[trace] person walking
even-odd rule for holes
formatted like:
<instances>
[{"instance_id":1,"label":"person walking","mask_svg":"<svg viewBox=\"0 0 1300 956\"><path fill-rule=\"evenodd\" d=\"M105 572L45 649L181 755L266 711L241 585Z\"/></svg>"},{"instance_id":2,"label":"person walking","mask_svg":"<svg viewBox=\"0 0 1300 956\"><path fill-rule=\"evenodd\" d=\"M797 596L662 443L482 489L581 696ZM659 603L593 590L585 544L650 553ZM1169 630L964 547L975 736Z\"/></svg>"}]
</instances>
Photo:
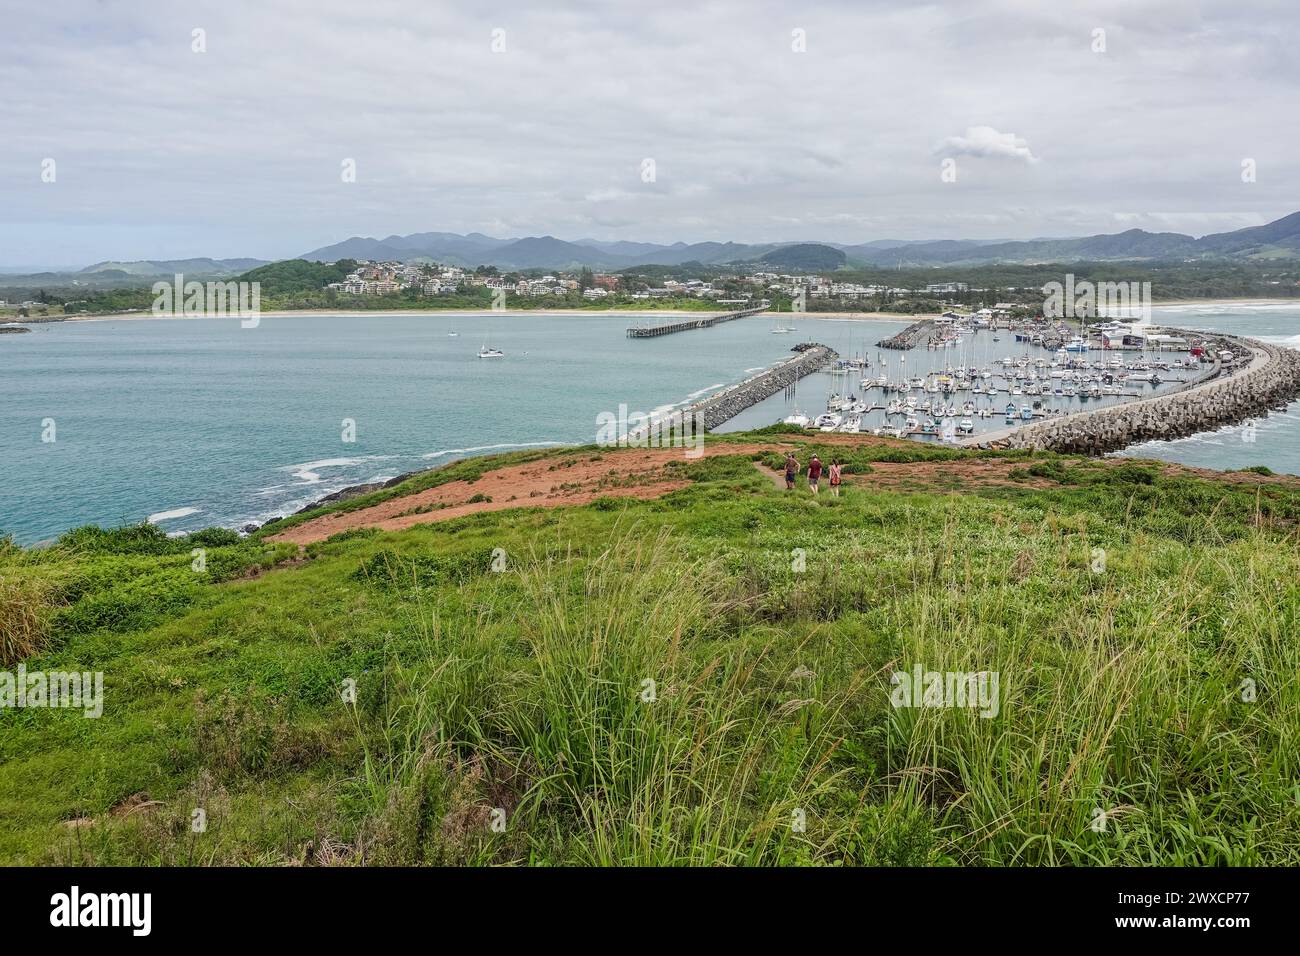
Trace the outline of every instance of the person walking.
<instances>
[{"instance_id":1,"label":"person walking","mask_svg":"<svg viewBox=\"0 0 1300 956\"><path fill-rule=\"evenodd\" d=\"M838 459L834 459L829 468L829 481L833 495L837 497L839 496L841 480L842 480L842 466Z\"/></svg>"},{"instance_id":2,"label":"person walking","mask_svg":"<svg viewBox=\"0 0 1300 956\"><path fill-rule=\"evenodd\" d=\"M808 483L811 491L815 496L819 491L819 481L822 473L823 467L822 463L818 456L814 454L810 460L808 471Z\"/></svg>"},{"instance_id":3,"label":"person walking","mask_svg":"<svg viewBox=\"0 0 1300 956\"><path fill-rule=\"evenodd\" d=\"M792 452L787 452L785 463L785 473L786 491L793 490L795 486L796 477L800 468L799 463Z\"/></svg>"}]
</instances>

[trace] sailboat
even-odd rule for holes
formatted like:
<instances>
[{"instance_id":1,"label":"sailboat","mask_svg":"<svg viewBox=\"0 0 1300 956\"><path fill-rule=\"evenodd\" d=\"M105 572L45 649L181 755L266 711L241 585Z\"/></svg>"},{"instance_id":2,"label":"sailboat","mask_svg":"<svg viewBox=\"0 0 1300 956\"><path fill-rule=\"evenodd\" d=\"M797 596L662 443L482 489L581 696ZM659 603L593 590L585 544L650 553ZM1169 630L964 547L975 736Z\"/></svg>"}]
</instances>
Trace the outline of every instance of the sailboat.
<instances>
[{"instance_id":1,"label":"sailboat","mask_svg":"<svg viewBox=\"0 0 1300 956\"><path fill-rule=\"evenodd\" d=\"M772 334L788 334L797 330L793 327L787 327L780 324L779 319L774 319L774 327L770 330Z\"/></svg>"},{"instance_id":2,"label":"sailboat","mask_svg":"<svg viewBox=\"0 0 1300 956\"><path fill-rule=\"evenodd\" d=\"M794 413L784 418L782 423L802 428L810 427L812 420L800 411L797 404L797 394L798 380L796 378L789 391L789 397L793 398L795 404Z\"/></svg>"},{"instance_id":3,"label":"sailboat","mask_svg":"<svg viewBox=\"0 0 1300 956\"><path fill-rule=\"evenodd\" d=\"M504 353L498 349L490 347L490 337L486 339L478 352L478 356L480 359L504 357Z\"/></svg>"}]
</instances>

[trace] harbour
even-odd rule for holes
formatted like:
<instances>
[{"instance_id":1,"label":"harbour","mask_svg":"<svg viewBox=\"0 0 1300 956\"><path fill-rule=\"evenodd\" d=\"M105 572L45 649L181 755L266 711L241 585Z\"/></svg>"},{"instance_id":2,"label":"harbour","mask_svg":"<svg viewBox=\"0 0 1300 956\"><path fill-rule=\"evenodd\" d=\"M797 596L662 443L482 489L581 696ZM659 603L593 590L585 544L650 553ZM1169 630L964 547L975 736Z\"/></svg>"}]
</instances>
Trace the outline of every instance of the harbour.
<instances>
[{"instance_id":1,"label":"harbour","mask_svg":"<svg viewBox=\"0 0 1300 956\"><path fill-rule=\"evenodd\" d=\"M1193 389L1216 368L1185 349L1054 351L1005 329L944 329L942 343L889 352L876 344L910 323L781 314L783 336L762 318L727 322L687 334L628 339L622 314L447 315L266 316L257 330L218 320L112 320L37 324L29 335L6 337L13 370L0 384L0 429L7 439L7 467L29 478L23 490L0 488L0 528L22 543L41 540L82 523L116 525L154 517L170 533L217 525L239 529L290 513L348 487L378 484L461 457L557 444L590 444L598 415L624 402L662 414L693 408L712 432L745 431L804 415L809 431L836 430L972 447L1008 443L1014 433L1044 443L1043 428L1068 424L1072 436L1099 410ZM1214 468L1267 462L1300 472L1300 430L1278 411L1285 395L1271 391L1269 418L1256 421L1268 444L1256 445L1189 430L1226 420L1219 412L1241 404L1215 392L1216 415L1198 418L1185 409L1141 406L1148 421L1126 432L1123 441L1202 436L1140 445L1132 452L1185 458ZM1087 435L1058 446L1113 450L1121 439ZM1222 334L1246 340L1291 321L1285 311L1278 326L1254 324ZM487 363L475 357L481 335L489 334L504 356ZM57 443L40 442L42 420L57 421ZM1187 313L1170 313L1161 324L1188 330ZM345 418L356 422L355 441L341 440ZM126 387L142 398L132 404L115 399ZM802 362L798 348L824 347ZM1191 327L1188 339L1213 338ZM1115 420L1096 419L1113 432Z\"/></svg>"},{"instance_id":2,"label":"harbour","mask_svg":"<svg viewBox=\"0 0 1300 956\"><path fill-rule=\"evenodd\" d=\"M1207 378L1228 374L1227 366L1238 358L1249 362L1250 347L1234 338L1149 328L1139 348L1119 348L1124 322L1100 321L1089 324L1039 319L999 322L996 317L948 315L919 321L876 343L875 361L870 360L870 348L853 348L829 370L824 411L817 400L787 403L787 411L776 417L785 424L817 430L880 435L970 445L1002 441L1026 426L1183 390ZM743 424L752 428L754 416L746 416Z\"/></svg>"}]
</instances>

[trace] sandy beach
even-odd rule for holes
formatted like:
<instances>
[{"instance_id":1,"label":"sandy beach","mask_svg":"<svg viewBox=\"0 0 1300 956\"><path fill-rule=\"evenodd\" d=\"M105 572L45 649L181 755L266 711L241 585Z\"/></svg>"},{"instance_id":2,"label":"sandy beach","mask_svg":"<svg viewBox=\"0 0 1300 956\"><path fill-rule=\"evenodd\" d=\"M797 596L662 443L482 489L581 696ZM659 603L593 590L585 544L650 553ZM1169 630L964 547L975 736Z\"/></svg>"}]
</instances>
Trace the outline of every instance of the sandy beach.
<instances>
[{"instance_id":1,"label":"sandy beach","mask_svg":"<svg viewBox=\"0 0 1300 956\"><path fill-rule=\"evenodd\" d=\"M304 309L300 310L267 310L260 313L260 318L278 318L315 315L334 315L348 317L390 317L416 314L469 316L576 315L643 317L649 315L673 318L702 317L723 314L723 310L653 310L541 309L509 309L502 311L487 309L406 309L384 310ZM150 320L186 320L209 317L163 314L142 311L129 313L85 314L14 319L14 322L33 323L67 321ZM936 317L937 313L916 315L876 312L818 312L780 313L789 316L804 316L819 319L907 322ZM779 313L767 312L759 315L774 315Z\"/></svg>"},{"instance_id":2,"label":"sandy beach","mask_svg":"<svg viewBox=\"0 0 1300 956\"><path fill-rule=\"evenodd\" d=\"M1300 305L1300 298L1254 298L1250 299L1232 298L1206 298L1202 299L1191 299L1155 300L1152 304L1154 308L1173 306L1206 305L1228 305L1245 306L1264 305L1295 306Z\"/></svg>"},{"instance_id":3,"label":"sandy beach","mask_svg":"<svg viewBox=\"0 0 1300 956\"><path fill-rule=\"evenodd\" d=\"M376 310L332 309L267 310L260 312L262 318L280 318L304 315L336 315L350 317L388 317L415 314L453 314L461 316L524 315L528 314L551 315L641 316L650 315L670 317L703 317L720 314L726 310L588 309L508 309L503 312L490 309L413 309ZM778 313L770 311L762 315L806 316L818 319L909 323L939 317L940 313L894 313L874 311L813 311L801 313ZM32 324L44 322L126 320L182 320L194 317L182 315L157 315L148 311L141 312L29 317L0 317L0 322ZM1153 304L1154 308L1186 306L1300 306L1300 298L1206 298L1157 300Z\"/></svg>"}]
</instances>

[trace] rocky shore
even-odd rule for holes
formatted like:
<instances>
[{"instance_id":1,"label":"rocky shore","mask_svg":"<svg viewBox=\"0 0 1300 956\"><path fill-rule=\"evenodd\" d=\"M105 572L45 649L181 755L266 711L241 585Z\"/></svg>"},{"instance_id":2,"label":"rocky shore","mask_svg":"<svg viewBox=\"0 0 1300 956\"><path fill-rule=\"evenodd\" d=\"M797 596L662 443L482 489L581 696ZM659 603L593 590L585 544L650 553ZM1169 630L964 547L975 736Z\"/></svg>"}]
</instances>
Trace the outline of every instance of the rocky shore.
<instances>
[{"instance_id":1,"label":"rocky shore","mask_svg":"<svg viewBox=\"0 0 1300 956\"><path fill-rule=\"evenodd\" d=\"M1178 439L1261 416L1300 397L1300 352L1251 339L1234 339L1236 350L1254 356L1247 367L1225 374L1222 370L1205 380L1173 393L1074 414L1022 427L1004 439L991 442L993 448L1017 448L1100 455L1146 441Z\"/></svg>"},{"instance_id":2,"label":"rocky shore","mask_svg":"<svg viewBox=\"0 0 1300 956\"><path fill-rule=\"evenodd\" d=\"M397 485L427 469L423 469L405 473L384 481L364 483L349 486L333 493L314 500L286 517L290 517L312 511L323 506L349 500L379 490ZM261 524L249 523L238 529L243 533L247 534L282 521L283 517L274 517Z\"/></svg>"}]
</instances>

